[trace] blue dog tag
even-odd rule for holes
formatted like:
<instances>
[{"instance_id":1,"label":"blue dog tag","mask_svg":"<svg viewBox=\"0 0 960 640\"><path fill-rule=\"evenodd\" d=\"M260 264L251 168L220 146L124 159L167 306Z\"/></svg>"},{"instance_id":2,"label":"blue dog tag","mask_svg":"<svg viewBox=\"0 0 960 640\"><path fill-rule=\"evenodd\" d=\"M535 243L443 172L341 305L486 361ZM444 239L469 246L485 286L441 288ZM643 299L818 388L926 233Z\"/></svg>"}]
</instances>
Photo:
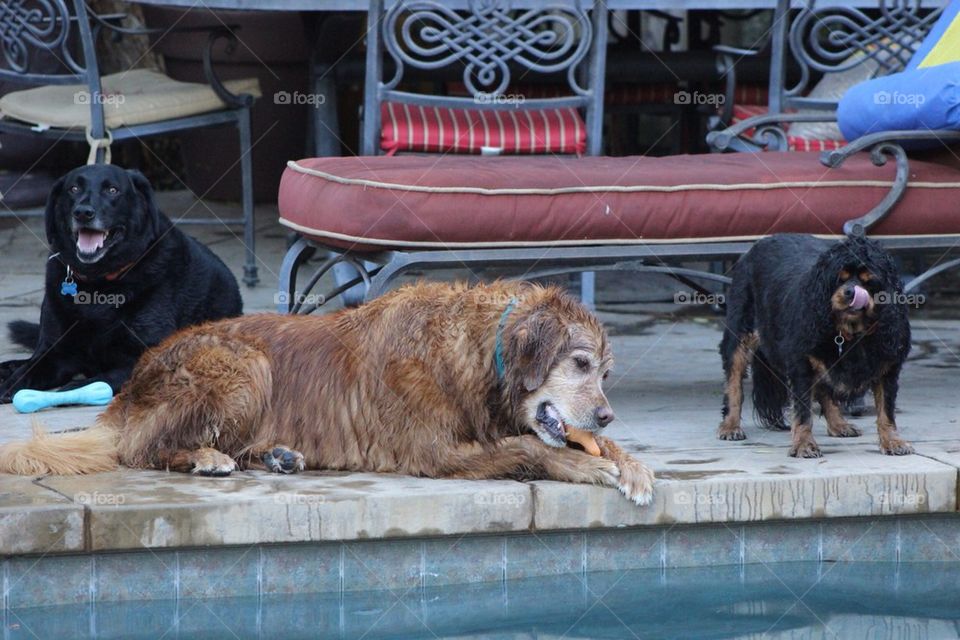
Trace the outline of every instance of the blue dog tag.
<instances>
[{"instance_id":1,"label":"blue dog tag","mask_svg":"<svg viewBox=\"0 0 960 640\"><path fill-rule=\"evenodd\" d=\"M61 295L68 296L66 295L76 296L78 291L77 285L73 278L72 268L66 264L66 277L61 283L61 290L60 288ZM56 256L51 256L52 258Z\"/></svg>"}]
</instances>

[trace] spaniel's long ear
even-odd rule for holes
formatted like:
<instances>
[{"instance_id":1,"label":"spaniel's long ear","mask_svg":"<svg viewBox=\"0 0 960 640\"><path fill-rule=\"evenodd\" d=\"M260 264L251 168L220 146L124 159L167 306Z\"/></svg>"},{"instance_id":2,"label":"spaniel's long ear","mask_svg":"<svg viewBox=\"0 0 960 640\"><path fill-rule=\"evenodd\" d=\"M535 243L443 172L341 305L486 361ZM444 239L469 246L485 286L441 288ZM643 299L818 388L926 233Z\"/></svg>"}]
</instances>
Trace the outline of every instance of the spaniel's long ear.
<instances>
[{"instance_id":1,"label":"spaniel's long ear","mask_svg":"<svg viewBox=\"0 0 960 640\"><path fill-rule=\"evenodd\" d=\"M810 326L804 335L815 336L825 331L830 332L834 324L833 312L831 298L839 285L839 273L846 265L855 259L849 248L841 244L837 244L821 254L809 273L804 288L807 297L799 304Z\"/></svg>"},{"instance_id":2,"label":"spaniel's long ear","mask_svg":"<svg viewBox=\"0 0 960 640\"><path fill-rule=\"evenodd\" d=\"M901 279L900 270L898 265L893 256L879 246L875 246L871 256L871 261L875 263L878 269L886 287L891 290L899 294L903 292L903 283Z\"/></svg>"},{"instance_id":3,"label":"spaniel's long ear","mask_svg":"<svg viewBox=\"0 0 960 640\"><path fill-rule=\"evenodd\" d=\"M57 226L57 206L61 196L66 176L62 176L53 186L47 200L45 212L45 228L48 246L54 251L63 249L58 246L56 230Z\"/></svg>"},{"instance_id":4,"label":"spaniel's long ear","mask_svg":"<svg viewBox=\"0 0 960 640\"><path fill-rule=\"evenodd\" d=\"M139 195L143 203L145 220L147 221L146 225L151 231L154 237L160 236L161 230L161 214L155 198L154 192L149 181L143 174L136 170L130 168L127 172L132 183Z\"/></svg>"},{"instance_id":5,"label":"spaniel's long ear","mask_svg":"<svg viewBox=\"0 0 960 640\"><path fill-rule=\"evenodd\" d=\"M520 383L527 392L534 391L542 385L564 346L565 336L564 327L555 314L548 310L538 309L521 318L512 328L506 343L505 355L507 369L513 373L514 380Z\"/></svg>"}]
</instances>

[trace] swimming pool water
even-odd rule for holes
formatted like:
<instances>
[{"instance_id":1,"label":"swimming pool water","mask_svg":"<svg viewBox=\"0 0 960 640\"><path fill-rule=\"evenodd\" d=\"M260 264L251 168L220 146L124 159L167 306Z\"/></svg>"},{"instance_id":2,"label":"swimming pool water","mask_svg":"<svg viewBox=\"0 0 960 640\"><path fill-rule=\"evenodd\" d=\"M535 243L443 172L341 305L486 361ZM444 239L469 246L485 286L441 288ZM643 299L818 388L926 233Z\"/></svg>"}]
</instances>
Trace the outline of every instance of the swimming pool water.
<instances>
[{"instance_id":1,"label":"swimming pool water","mask_svg":"<svg viewBox=\"0 0 960 640\"><path fill-rule=\"evenodd\" d=\"M331 594L298 594L226 599L188 599L3 610L4 639L63 640L70 638L271 639L328 638L366 640L386 639L651 638L888 638L933 639L960 638L960 563L795 563L712 568L590 573L456 587Z\"/></svg>"}]
</instances>

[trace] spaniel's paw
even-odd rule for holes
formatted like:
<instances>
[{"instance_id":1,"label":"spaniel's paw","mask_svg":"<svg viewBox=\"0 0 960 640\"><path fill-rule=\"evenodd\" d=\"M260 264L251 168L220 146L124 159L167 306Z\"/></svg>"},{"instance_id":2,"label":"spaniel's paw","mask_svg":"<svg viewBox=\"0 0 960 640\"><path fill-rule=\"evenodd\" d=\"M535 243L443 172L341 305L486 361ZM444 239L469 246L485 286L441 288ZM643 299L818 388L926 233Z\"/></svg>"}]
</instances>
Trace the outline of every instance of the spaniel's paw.
<instances>
[{"instance_id":1,"label":"spaniel's paw","mask_svg":"<svg viewBox=\"0 0 960 640\"><path fill-rule=\"evenodd\" d=\"M833 437L858 437L862 435L862 430L853 424L845 421L844 421L834 425L828 425L828 434Z\"/></svg>"},{"instance_id":2,"label":"spaniel's paw","mask_svg":"<svg viewBox=\"0 0 960 640\"><path fill-rule=\"evenodd\" d=\"M792 442L789 452L790 457L805 458L818 458L823 456L817 443L811 438Z\"/></svg>"},{"instance_id":3,"label":"spaniel's paw","mask_svg":"<svg viewBox=\"0 0 960 640\"><path fill-rule=\"evenodd\" d=\"M882 453L889 455L908 455L914 453L914 447L908 442L896 437L890 437L881 440L880 445Z\"/></svg>"},{"instance_id":4,"label":"spaniel's paw","mask_svg":"<svg viewBox=\"0 0 960 640\"><path fill-rule=\"evenodd\" d=\"M746 439L746 435L740 426L730 424L725 421L719 427L717 433L718 439L730 441L741 441Z\"/></svg>"}]
</instances>

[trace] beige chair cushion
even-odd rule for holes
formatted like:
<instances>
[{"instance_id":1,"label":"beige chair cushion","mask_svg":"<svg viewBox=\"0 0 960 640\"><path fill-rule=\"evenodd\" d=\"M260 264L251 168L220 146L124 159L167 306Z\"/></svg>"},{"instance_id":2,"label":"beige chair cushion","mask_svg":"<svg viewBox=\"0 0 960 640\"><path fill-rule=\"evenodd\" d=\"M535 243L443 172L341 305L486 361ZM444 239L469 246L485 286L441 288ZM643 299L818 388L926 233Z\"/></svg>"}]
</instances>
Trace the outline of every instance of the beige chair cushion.
<instances>
[{"instance_id":1,"label":"beige chair cushion","mask_svg":"<svg viewBox=\"0 0 960 640\"><path fill-rule=\"evenodd\" d=\"M880 62L886 62L891 55L884 49L875 58L871 58L842 71L825 73L818 83L812 88L806 97L826 101L839 102L848 89L855 85L874 78L880 70ZM835 121L827 122L792 123L788 135L797 137L810 139L844 141L843 136ZM850 64L867 56L862 52L856 52L845 60L843 64ZM823 111L801 109L797 113L823 113Z\"/></svg>"},{"instance_id":2,"label":"beige chair cushion","mask_svg":"<svg viewBox=\"0 0 960 640\"><path fill-rule=\"evenodd\" d=\"M102 77L102 96L106 127L113 128L167 120L221 110L227 107L207 84L176 81L157 71L144 69L137 69ZM51 85L8 93L0 99L0 116L50 128L84 129L90 125L89 91L82 85ZM246 93L257 97L261 95L257 78L224 81L224 86L234 94Z\"/></svg>"}]
</instances>

